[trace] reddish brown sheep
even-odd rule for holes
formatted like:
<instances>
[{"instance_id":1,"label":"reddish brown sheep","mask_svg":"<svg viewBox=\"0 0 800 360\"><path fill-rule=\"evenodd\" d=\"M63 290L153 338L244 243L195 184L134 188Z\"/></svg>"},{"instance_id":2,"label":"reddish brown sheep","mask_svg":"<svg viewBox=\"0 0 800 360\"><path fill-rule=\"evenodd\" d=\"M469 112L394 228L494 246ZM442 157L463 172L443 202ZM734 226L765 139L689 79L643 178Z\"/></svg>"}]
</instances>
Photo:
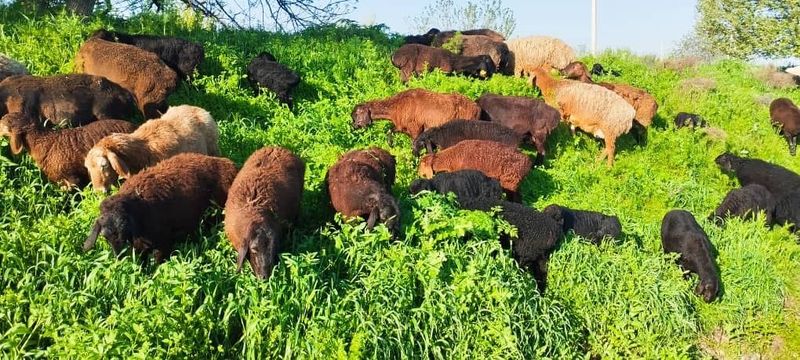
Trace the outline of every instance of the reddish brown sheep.
<instances>
[{"instance_id":1,"label":"reddish brown sheep","mask_svg":"<svg viewBox=\"0 0 800 360\"><path fill-rule=\"evenodd\" d=\"M418 76L423 73L438 69L445 73L453 73L473 77L485 79L491 77L494 73L496 69L493 61L490 56L486 55L472 56L463 56L455 54L447 50L418 44L408 44L401 47L393 53L391 60L393 65L401 70L401 79L405 84L411 76Z\"/></svg>"},{"instance_id":2,"label":"reddish brown sheep","mask_svg":"<svg viewBox=\"0 0 800 360\"><path fill-rule=\"evenodd\" d=\"M542 100L524 97L493 95L495 94L484 94L476 101L482 110L481 119L498 123L513 129L519 134L532 141L538 150L537 162L541 162L546 154L546 142L549 135L559 124L561 115L558 110L548 105Z\"/></svg>"},{"instance_id":3,"label":"reddish brown sheep","mask_svg":"<svg viewBox=\"0 0 800 360\"><path fill-rule=\"evenodd\" d=\"M231 186L225 206L225 231L232 245L237 251L237 271L241 271L244 262L247 258L254 273L260 278L269 278L274 267L278 261L278 254L284 244L283 239L287 229L296 219L299 213L302 197L305 169L303 161L289 150L278 147L265 147L253 153L247 160Z\"/></svg>"},{"instance_id":4,"label":"reddish brown sheep","mask_svg":"<svg viewBox=\"0 0 800 360\"><path fill-rule=\"evenodd\" d=\"M788 140L790 155L795 156L796 154L796 143L798 135L800 135L800 110L789 98L780 98L773 101L770 105L770 115L772 123L774 126L779 128L781 133Z\"/></svg>"}]
</instances>

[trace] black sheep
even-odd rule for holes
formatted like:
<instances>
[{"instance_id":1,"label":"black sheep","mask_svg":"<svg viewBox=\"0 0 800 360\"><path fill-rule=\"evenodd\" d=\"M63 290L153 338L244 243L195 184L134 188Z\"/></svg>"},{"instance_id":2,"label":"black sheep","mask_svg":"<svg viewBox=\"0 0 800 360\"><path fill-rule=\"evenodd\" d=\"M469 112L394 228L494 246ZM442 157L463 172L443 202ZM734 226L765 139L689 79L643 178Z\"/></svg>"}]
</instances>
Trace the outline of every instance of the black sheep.
<instances>
[{"instance_id":1,"label":"black sheep","mask_svg":"<svg viewBox=\"0 0 800 360\"><path fill-rule=\"evenodd\" d=\"M618 217L606 215L598 212L581 210L575 210L553 204L546 207L542 212L556 219L563 219L563 231L565 232L572 230L578 235L589 240L594 244L598 244L606 237L614 239L621 235L621 224Z\"/></svg>"},{"instance_id":2,"label":"black sheep","mask_svg":"<svg viewBox=\"0 0 800 360\"><path fill-rule=\"evenodd\" d=\"M741 217L745 219L752 220L759 211L764 211L766 218L766 223L771 225L775 206L775 199L767 188L758 184L750 184L738 189L731 190L709 218L719 225L723 223L725 218L732 216Z\"/></svg>"},{"instance_id":3,"label":"black sheep","mask_svg":"<svg viewBox=\"0 0 800 360\"><path fill-rule=\"evenodd\" d=\"M410 194L416 194L424 190L433 191L443 194L451 192L455 194L458 201L462 206L469 204L477 199L496 200L502 199L503 191L498 180L491 178L476 170L461 170L453 172L445 172L436 174L432 179L418 179L413 181L409 187Z\"/></svg>"},{"instance_id":4,"label":"black sheep","mask_svg":"<svg viewBox=\"0 0 800 360\"><path fill-rule=\"evenodd\" d=\"M770 105L770 115L772 124L780 129L781 134L785 137L789 145L790 155L795 156L796 154L797 138L800 133L800 110L789 98L780 98L773 101Z\"/></svg>"},{"instance_id":5,"label":"black sheep","mask_svg":"<svg viewBox=\"0 0 800 360\"><path fill-rule=\"evenodd\" d=\"M603 76L607 74L607 72L605 68L599 63L595 63L592 67L591 72L592 75L599 76ZM617 77L622 76L620 72L616 70L611 70L610 73L613 76Z\"/></svg>"},{"instance_id":6,"label":"black sheep","mask_svg":"<svg viewBox=\"0 0 800 360\"><path fill-rule=\"evenodd\" d=\"M695 289L695 293L703 298L705 302L711 302L717 297L720 287L720 281L719 272L713 257L712 245L704 231L696 221L692 214L684 210L672 210L666 214L662 222L661 234L664 253L679 253L678 262L683 269L699 275L700 281Z\"/></svg>"},{"instance_id":7,"label":"black sheep","mask_svg":"<svg viewBox=\"0 0 800 360\"><path fill-rule=\"evenodd\" d=\"M414 156L419 156L420 149L425 148L430 153L450 147L463 140L486 140L493 141L513 146L519 146L523 139L523 136L517 133L512 129L498 123L457 119L459 120L452 120L440 126L426 130L414 140L413 145L412 152Z\"/></svg>"},{"instance_id":8,"label":"black sheep","mask_svg":"<svg viewBox=\"0 0 800 360\"><path fill-rule=\"evenodd\" d=\"M800 190L792 192L778 200L775 209L774 220L776 224L783 225L790 224L794 232L800 232Z\"/></svg>"},{"instance_id":9,"label":"black sheep","mask_svg":"<svg viewBox=\"0 0 800 360\"><path fill-rule=\"evenodd\" d=\"M797 174L783 167L776 165L757 159L752 159L742 158L729 153L725 153L716 157L715 161L722 170L733 173L739 180L742 186L753 184L759 184L767 188L777 200L792 192L800 188L800 175Z\"/></svg>"},{"instance_id":10,"label":"black sheep","mask_svg":"<svg viewBox=\"0 0 800 360\"><path fill-rule=\"evenodd\" d=\"M699 128L708 126L706 122L700 115L691 113L683 112L679 112L674 119L675 128L689 127L694 128Z\"/></svg>"},{"instance_id":11,"label":"black sheep","mask_svg":"<svg viewBox=\"0 0 800 360\"><path fill-rule=\"evenodd\" d=\"M247 68L247 76L250 83L255 88L257 92L262 88L266 88L275 93L279 101L286 104L291 108L293 104L293 99L291 93L296 86L300 83L300 77L294 72L283 64L278 63L275 57L268 52L262 52L250 62Z\"/></svg>"},{"instance_id":12,"label":"black sheep","mask_svg":"<svg viewBox=\"0 0 800 360\"><path fill-rule=\"evenodd\" d=\"M204 60L204 48L202 44L176 37L166 36L142 35L135 35L101 29L94 32L90 37L97 37L107 41L117 42L132 45L155 54L167 65L175 71L182 78L190 78L199 64Z\"/></svg>"}]
</instances>

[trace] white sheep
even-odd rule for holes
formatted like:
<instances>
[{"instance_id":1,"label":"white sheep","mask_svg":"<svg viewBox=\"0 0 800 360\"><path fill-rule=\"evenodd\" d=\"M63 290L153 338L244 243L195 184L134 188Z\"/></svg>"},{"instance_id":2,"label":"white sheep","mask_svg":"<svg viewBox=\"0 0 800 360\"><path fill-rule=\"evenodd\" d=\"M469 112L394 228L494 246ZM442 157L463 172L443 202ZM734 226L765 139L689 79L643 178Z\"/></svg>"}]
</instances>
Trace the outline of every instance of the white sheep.
<instances>
[{"instance_id":1,"label":"white sheep","mask_svg":"<svg viewBox=\"0 0 800 360\"><path fill-rule=\"evenodd\" d=\"M508 69L513 69L513 75L517 75L522 76L530 74L535 69L548 66L560 70L576 59L574 50L568 45L559 39L547 36L531 36L507 41L507 45L510 52Z\"/></svg>"}]
</instances>

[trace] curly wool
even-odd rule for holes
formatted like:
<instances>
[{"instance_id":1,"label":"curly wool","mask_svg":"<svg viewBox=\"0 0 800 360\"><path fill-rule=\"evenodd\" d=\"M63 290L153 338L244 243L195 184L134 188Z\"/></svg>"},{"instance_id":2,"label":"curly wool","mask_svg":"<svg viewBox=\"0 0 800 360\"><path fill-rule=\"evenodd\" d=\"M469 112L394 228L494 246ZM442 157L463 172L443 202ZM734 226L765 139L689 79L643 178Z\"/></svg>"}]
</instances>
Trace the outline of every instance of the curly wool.
<instances>
[{"instance_id":1,"label":"curly wool","mask_svg":"<svg viewBox=\"0 0 800 360\"><path fill-rule=\"evenodd\" d=\"M734 189L729 192L711 216L713 221L721 223L728 217L740 217L751 220L755 217L756 213L763 211L766 216L766 223L771 224L776 203L774 198L767 188L758 184L750 184L738 189Z\"/></svg>"},{"instance_id":2,"label":"curly wool","mask_svg":"<svg viewBox=\"0 0 800 360\"><path fill-rule=\"evenodd\" d=\"M450 172L437 173L432 179L416 179L409 185L409 190L411 194L416 194L424 190L433 191L443 194L454 193L462 207L469 208L467 207L470 203L480 199L494 200L498 200L502 199L503 192L498 180L485 176L481 171L467 169Z\"/></svg>"},{"instance_id":3,"label":"curly wool","mask_svg":"<svg viewBox=\"0 0 800 360\"><path fill-rule=\"evenodd\" d=\"M523 135L519 134L512 129L505 126L499 123L484 121L474 121L458 119L447 122L440 126L426 130L418 137L413 142L412 154L418 156L420 150L425 148L438 151L446 149L464 140L485 140L492 141L516 147L523 141Z\"/></svg>"},{"instance_id":4,"label":"curly wool","mask_svg":"<svg viewBox=\"0 0 800 360\"><path fill-rule=\"evenodd\" d=\"M524 76L541 67L549 67L560 69L565 67L576 58L574 50L568 45L559 39L547 36L532 36L516 39L506 42L510 52L508 69L514 69L511 75Z\"/></svg>"}]
</instances>

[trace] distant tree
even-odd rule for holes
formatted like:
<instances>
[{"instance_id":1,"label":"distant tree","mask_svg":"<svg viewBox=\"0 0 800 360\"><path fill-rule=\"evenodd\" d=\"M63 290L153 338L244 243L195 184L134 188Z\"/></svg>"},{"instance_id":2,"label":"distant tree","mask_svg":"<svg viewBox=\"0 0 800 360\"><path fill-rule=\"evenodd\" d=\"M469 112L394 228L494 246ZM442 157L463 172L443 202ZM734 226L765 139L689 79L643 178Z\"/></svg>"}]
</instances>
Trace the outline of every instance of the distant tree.
<instances>
[{"instance_id":1,"label":"distant tree","mask_svg":"<svg viewBox=\"0 0 800 360\"><path fill-rule=\"evenodd\" d=\"M713 50L707 38L701 34L695 29L683 37L678 43L675 50L670 54L672 57L687 58L694 58L701 61L710 61L719 57L721 54Z\"/></svg>"},{"instance_id":2,"label":"distant tree","mask_svg":"<svg viewBox=\"0 0 800 360\"><path fill-rule=\"evenodd\" d=\"M488 28L499 32L508 37L512 34L516 26L516 22L512 9L503 6L502 0L489 0L477 2L469 1L457 4L452 0L434 0L434 2L425 7L422 14L417 16L412 19L413 26L421 33L434 27L443 30L462 30L478 28Z\"/></svg>"},{"instance_id":3,"label":"distant tree","mask_svg":"<svg viewBox=\"0 0 800 360\"><path fill-rule=\"evenodd\" d=\"M771 58L779 57L800 56L800 6L800 0L699 0L697 7L700 17L696 27L697 33L707 41L711 51L737 58L745 59L757 56Z\"/></svg>"}]
</instances>

